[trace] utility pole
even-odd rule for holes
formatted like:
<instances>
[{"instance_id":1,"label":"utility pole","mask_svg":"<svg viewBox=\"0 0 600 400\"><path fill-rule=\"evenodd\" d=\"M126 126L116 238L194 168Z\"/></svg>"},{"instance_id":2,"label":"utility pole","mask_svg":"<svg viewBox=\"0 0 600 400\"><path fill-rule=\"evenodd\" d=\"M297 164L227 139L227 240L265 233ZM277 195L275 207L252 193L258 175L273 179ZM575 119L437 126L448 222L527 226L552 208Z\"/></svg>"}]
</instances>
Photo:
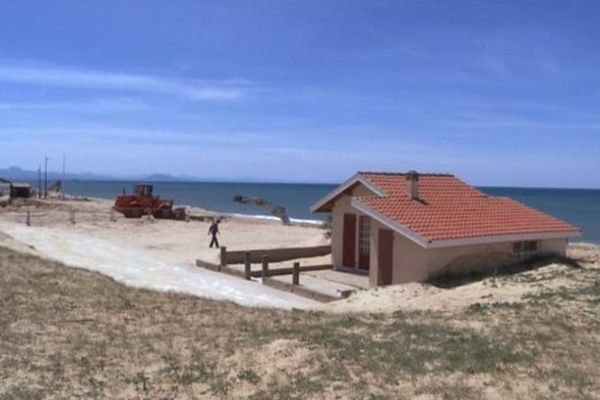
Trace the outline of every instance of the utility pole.
<instances>
[{"instance_id":1,"label":"utility pole","mask_svg":"<svg viewBox=\"0 0 600 400\"><path fill-rule=\"evenodd\" d=\"M39 164L38 167L38 198L41 199L42 195L42 187L41 168L41 164Z\"/></svg>"},{"instance_id":2,"label":"utility pole","mask_svg":"<svg viewBox=\"0 0 600 400\"><path fill-rule=\"evenodd\" d=\"M65 187L66 183L65 179L66 171L66 156L67 155L63 154L63 161L62 178L61 193L61 197L64 201L65 195Z\"/></svg>"},{"instance_id":3,"label":"utility pole","mask_svg":"<svg viewBox=\"0 0 600 400\"><path fill-rule=\"evenodd\" d=\"M45 156L45 169L44 188L44 198L47 199L48 195L48 177L47 172L48 162L48 158L49 157Z\"/></svg>"}]
</instances>

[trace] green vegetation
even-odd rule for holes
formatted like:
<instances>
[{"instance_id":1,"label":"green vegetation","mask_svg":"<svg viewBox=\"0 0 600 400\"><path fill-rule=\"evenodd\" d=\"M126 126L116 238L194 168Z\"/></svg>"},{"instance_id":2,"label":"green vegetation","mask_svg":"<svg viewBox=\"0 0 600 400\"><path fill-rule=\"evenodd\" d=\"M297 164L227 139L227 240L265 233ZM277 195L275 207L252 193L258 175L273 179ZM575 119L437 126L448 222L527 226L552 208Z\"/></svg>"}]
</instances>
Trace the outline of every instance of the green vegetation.
<instances>
[{"instance_id":1,"label":"green vegetation","mask_svg":"<svg viewBox=\"0 0 600 400\"><path fill-rule=\"evenodd\" d=\"M600 274L598 269L576 269L560 275L581 283L527 296L524 302L477 304L454 314L435 312L397 312L393 314L330 314L314 312L248 309L233 304L128 288L100 275L72 268L0 248L0 399L123 398L137 399L224 398L281 399L325 398L392 399L425 396L436 399L476 399L488 397L533 399L596 398L600 397Z\"/></svg>"}]
</instances>

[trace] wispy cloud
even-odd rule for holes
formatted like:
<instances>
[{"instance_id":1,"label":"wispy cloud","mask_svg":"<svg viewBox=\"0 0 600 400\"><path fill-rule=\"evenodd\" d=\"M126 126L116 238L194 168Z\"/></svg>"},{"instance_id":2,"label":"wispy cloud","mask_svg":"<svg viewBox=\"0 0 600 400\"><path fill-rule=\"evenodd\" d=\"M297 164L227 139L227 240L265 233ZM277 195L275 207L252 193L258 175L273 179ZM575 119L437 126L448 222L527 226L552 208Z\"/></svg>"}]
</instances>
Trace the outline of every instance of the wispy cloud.
<instances>
[{"instance_id":1,"label":"wispy cloud","mask_svg":"<svg viewBox=\"0 0 600 400\"><path fill-rule=\"evenodd\" d=\"M144 102L134 98L122 97L108 97L106 98L100 98L86 99L78 101L60 101L38 102L0 102L0 111L66 111L89 112L135 111L142 110L146 110L150 107Z\"/></svg>"},{"instance_id":2,"label":"wispy cloud","mask_svg":"<svg viewBox=\"0 0 600 400\"><path fill-rule=\"evenodd\" d=\"M235 100L247 97L250 93L250 85L248 81L237 80L212 81L183 79L165 76L116 72L57 66L40 66L4 64L0 63L0 82L57 87L115 90L133 92L159 93L194 100Z\"/></svg>"},{"instance_id":3,"label":"wispy cloud","mask_svg":"<svg viewBox=\"0 0 600 400\"><path fill-rule=\"evenodd\" d=\"M600 130L600 122L587 122L577 123L544 121L529 119L507 119L503 120L471 121L452 121L447 125L450 126L465 128L488 128L492 129L496 128L503 129L520 128L527 129L569 131L577 130L578 131L584 131L591 130L595 131Z\"/></svg>"},{"instance_id":4,"label":"wispy cloud","mask_svg":"<svg viewBox=\"0 0 600 400\"><path fill-rule=\"evenodd\" d=\"M82 125L80 126L12 127L0 127L0 139L5 142L28 143L38 142L51 137L56 142L75 143L94 146L109 147L116 145L157 146L161 148L168 147L182 147L197 148L201 147L222 148L233 148L252 145L259 143L272 143L278 136L269 133L261 132L227 132L227 134L219 134L213 131L189 132L179 130L141 129L123 127L108 125Z\"/></svg>"}]
</instances>

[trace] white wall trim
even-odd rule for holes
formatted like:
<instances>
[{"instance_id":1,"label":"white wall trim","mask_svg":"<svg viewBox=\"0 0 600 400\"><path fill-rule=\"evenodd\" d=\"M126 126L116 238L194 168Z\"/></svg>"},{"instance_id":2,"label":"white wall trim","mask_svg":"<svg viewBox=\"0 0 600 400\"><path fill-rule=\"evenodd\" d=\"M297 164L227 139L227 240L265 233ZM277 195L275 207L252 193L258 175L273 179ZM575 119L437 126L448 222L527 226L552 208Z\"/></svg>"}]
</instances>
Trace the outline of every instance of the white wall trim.
<instances>
[{"instance_id":1,"label":"white wall trim","mask_svg":"<svg viewBox=\"0 0 600 400\"><path fill-rule=\"evenodd\" d=\"M567 239L581 236L581 232L574 232L570 231L545 233L534 233L507 235L502 235L435 241L429 241L407 227L368 207L363 204L357 198L352 198L351 202L351 206L357 210L369 216L387 226L398 233L426 249L451 247L473 245L534 240Z\"/></svg>"},{"instance_id":2,"label":"white wall trim","mask_svg":"<svg viewBox=\"0 0 600 400\"><path fill-rule=\"evenodd\" d=\"M319 209L329 202L336 198L346 190L353 185L358 182L362 184L376 195L381 197L386 196L386 193L379 188L374 185L365 178L359 173L354 175L324 197L315 203L310 209L312 213L318 212Z\"/></svg>"}]
</instances>

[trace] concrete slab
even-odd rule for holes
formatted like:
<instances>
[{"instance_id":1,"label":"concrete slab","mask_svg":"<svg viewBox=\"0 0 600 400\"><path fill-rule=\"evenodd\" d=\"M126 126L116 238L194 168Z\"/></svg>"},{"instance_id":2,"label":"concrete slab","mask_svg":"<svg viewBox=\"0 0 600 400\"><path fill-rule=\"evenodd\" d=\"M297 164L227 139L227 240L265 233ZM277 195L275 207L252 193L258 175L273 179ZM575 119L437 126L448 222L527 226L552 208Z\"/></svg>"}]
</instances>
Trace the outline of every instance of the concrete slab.
<instances>
[{"instance_id":1,"label":"concrete slab","mask_svg":"<svg viewBox=\"0 0 600 400\"><path fill-rule=\"evenodd\" d=\"M357 290L356 287L308 275L308 273L300 275L300 286L309 290L337 298L343 298L342 293L344 292ZM292 275L284 275L282 276L275 276L270 278L287 284L292 284Z\"/></svg>"},{"instance_id":2,"label":"concrete slab","mask_svg":"<svg viewBox=\"0 0 600 400\"><path fill-rule=\"evenodd\" d=\"M324 270L322 271L314 271L302 273L301 276L309 275L315 278L317 278L361 289L369 289L369 277L366 275L362 275L349 272L340 271L332 270Z\"/></svg>"}]
</instances>

